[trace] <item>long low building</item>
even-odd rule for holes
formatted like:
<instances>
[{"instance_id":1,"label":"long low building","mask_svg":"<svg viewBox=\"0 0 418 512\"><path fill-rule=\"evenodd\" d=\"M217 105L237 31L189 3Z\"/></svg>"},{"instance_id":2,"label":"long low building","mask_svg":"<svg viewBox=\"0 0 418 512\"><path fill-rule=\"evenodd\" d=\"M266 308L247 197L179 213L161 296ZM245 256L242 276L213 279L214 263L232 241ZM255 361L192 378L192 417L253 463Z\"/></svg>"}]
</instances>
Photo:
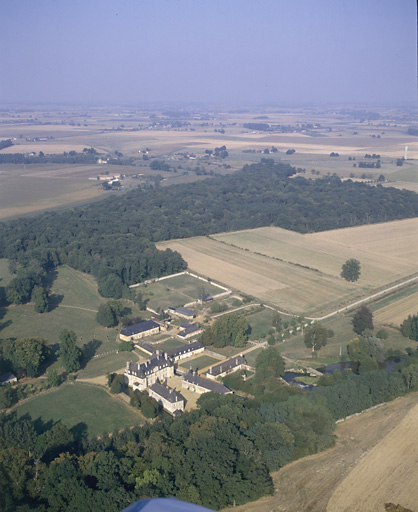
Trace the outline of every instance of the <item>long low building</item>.
<instances>
[{"instance_id":1,"label":"long low building","mask_svg":"<svg viewBox=\"0 0 418 512\"><path fill-rule=\"evenodd\" d=\"M169 413L174 415L180 412L184 411L185 405L185 400L183 396L178 392L171 388L164 386L158 381L150 386L148 392L150 397L153 398L158 402L162 404L163 408Z\"/></svg>"},{"instance_id":2,"label":"long low building","mask_svg":"<svg viewBox=\"0 0 418 512\"><path fill-rule=\"evenodd\" d=\"M196 313L195 311L188 308L182 307L175 307L171 306L168 310L169 313L173 314L182 318L188 319L190 320L196 317Z\"/></svg>"},{"instance_id":3,"label":"long low building","mask_svg":"<svg viewBox=\"0 0 418 512\"><path fill-rule=\"evenodd\" d=\"M208 378L212 379L216 379L219 377L223 377L238 370L243 369L247 369L247 363L245 359L242 355L238 355L228 360L222 362L214 366L210 367L206 374Z\"/></svg>"},{"instance_id":4,"label":"long low building","mask_svg":"<svg viewBox=\"0 0 418 512\"><path fill-rule=\"evenodd\" d=\"M232 392L230 389L223 385L218 382L205 378L190 370L188 373L183 376L182 383L182 387L197 393L202 394L208 392L215 392L224 395L231 394Z\"/></svg>"},{"instance_id":5,"label":"long low building","mask_svg":"<svg viewBox=\"0 0 418 512\"><path fill-rule=\"evenodd\" d=\"M153 334L157 334L161 330L161 326L156 322L152 320L147 320L127 327L122 329L119 335L120 339L124 341L134 341Z\"/></svg>"},{"instance_id":6,"label":"long low building","mask_svg":"<svg viewBox=\"0 0 418 512\"><path fill-rule=\"evenodd\" d=\"M166 351L167 356L174 361L178 361L178 360L193 356L204 351L205 347L199 342L189 343L178 348L171 349Z\"/></svg>"}]
</instances>

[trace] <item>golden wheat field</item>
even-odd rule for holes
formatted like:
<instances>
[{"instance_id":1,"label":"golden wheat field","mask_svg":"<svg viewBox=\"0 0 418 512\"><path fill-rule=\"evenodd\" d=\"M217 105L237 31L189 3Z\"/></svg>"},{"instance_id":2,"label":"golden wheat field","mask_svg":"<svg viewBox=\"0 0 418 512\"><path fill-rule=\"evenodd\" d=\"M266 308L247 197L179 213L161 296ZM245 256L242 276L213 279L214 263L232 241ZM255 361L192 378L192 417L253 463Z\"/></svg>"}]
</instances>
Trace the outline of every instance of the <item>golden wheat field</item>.
<instances>
[{"instance_id":1,"label":"golden wheat field","mask_svg":"<svg viewBox=\"0 0 418 512\"><path fill-rule=\"evenodd\" d=\"M304 235L279 228L263 228L196 238L166 242L157 245L162 248L169 247L180 252L191 269L224 283L228 286L254 296L283 310L306 315L323 315L375 292L417 272L416 257L418 250L418 218L388 223ZM341 266L348 258L357 258L361 263L361 277L357 283L348 283L340 277Z\"/></svg>"},{"instance_id":2,"label":"golden wheat field","mask_svg":"<svg viewBox=\"0 0 418 512\"><path fill-rule=\"evenodd\" d=\"M236 507L236 512L385 512L384 503L400 504L414 511L418 510L416 505L418 501L416 481L417 477L417 459L418 445L415 441L416 423L418 419L417 392L392 401L382 406L353 417L338 424L336 431L337 440L335 447L315 455L302 458L284 467L279 471L272 474L275 491L273 496L264 497L257 501Z\"/></svg>"},{"instance_id":3,"label":"golden wheat field","mask_svg":"<svg viewBox=\"0 0 418 512\"><path fill-rule=\"evenodd\" d=\"M416 440L416 432L418 421L418 406L415 406L394 430L365 455L337 488L331 498L326 508L326 512L367 512L381 510L384 503L391 502L413 510L417 510L418 498L418 487L416 483L418 479L418 444Z\"/></svg>"},{"instance_id":4,"label":"golden wheat field","mask_svg":"<svg viewBox=\"0 0 418 512\"><path fill-rule=\"evenodd\" d=\"M374 314L374 318L376 322L397 327L410 315L414 315L418 314L418 291L406 297L400 298L400 299L377 310Z\"/></svg>"}]
</instances>

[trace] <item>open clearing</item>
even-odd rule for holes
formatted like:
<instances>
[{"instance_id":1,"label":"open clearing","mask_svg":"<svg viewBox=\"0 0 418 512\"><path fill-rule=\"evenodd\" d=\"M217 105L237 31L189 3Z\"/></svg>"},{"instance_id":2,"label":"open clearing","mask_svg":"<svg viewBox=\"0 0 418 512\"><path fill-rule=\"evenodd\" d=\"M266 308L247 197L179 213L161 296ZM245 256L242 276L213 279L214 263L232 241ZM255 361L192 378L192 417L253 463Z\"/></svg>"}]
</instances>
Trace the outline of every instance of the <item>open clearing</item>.
<instances>
[{"instance_id":1,"label":"open clearing","mask_svg":"<svg viewBox=\"0 0 418 512\"><path fill-rule=\"evenodd\" d=\"M417 272L416 257L418 250L418 219L409 219L401 221L336 230L304 235L279 228L261 228L217 235L158 243L159 248L169 248L180 252L192 270L210 277L230 287L254 296L283 310L298 314L320 316L353 302ZM357 283L349 283L340 278L341 265L349 258L357 258L361 263L361 277Z\"/></svg>"},{"instance_id":2,"label":"open clearing","mask_svg":"<svg viewBox=\"0 0 418 512\"><path fill-rule=\"evenodd\" d=\"M414 442L416 435L416 425L418 418L417 392L347 420L336 426L337 442L335 447L319 454L304 458L289 465L272 475L276 494L233 509L237 512L339 512L345 511L384 512L384 503L389 502L398 503L413 510L417 510L418 494L416 483L418 476L418 445Z\"/></svg>"},{"instance_id":3,"label":"open clearing","mask_svg":"<svg viewBox=\"0 0 418 512\"><path fill-rule=\"evenodd\" d=\"M195 301L200 298L207 295L215 295L225 291L214 285L187 274L181 275L164 279L148 284L141 285L132 289L136 292L141 292L144 300L148 300L147 306L154 310L158 308L161 310L166 309L171 306L175 307L179 307Z\"/></svg>"},{"instance_id":4,"label":"open clearing","mask_svg":"<svg viewBox=\"0 0 418 512\"><path fill-rule=\"evenodd\" d=\"M35 421L38 417L44 422L51 421L55 422L61 421L69 427L73 427L80 423L86 423L88 436L95 436L125 428L138 425L144 423L140 416L120 399L112 397L104 390L88 384L74 383L63 385L57 389L35 397L16 407L17 412L20 417L28 412Z\"/></svg>"},{"instance_id":5,"label":"open clearing","mask_svg":"<svg viewBox=\"0 0 418 512\"><path fill-rule=\"evenodd\" d=\"M98 354L117 349L118 345L116 338L118 330L114 328L107 329L98 324L96 320L96 313L99 305L105 301L98 293L96 280L91 276L75 270L66 266L60 266L51 287L49 312L42 314L35 313L33 303L22 305L12 305L2 310L4 315L1 319L2 327L1 336L5 339L10 337L17 338L36 336L44 338L51 344L57 343L60 332L64 329L74 330L77 335L79 347L91 340L99 340ZM4 276L9 276L5 262L0 268Z\"/></svg>"}]
</instances>

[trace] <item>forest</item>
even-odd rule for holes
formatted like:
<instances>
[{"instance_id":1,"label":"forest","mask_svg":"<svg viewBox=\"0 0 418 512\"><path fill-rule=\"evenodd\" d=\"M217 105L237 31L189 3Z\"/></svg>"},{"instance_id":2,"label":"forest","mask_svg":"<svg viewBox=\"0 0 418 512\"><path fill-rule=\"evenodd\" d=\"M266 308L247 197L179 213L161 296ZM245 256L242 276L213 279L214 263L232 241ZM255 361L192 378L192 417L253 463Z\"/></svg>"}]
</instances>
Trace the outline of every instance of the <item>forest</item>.
<instances>
[{"instance_id":1,"label":"forest","mask_svg":"<svg viewBox=\"0 0 418 512\"><path fill-rule=\"evenodd\" d=\"M24 218L0 224L0 257L14 261L24 268L35 260L45 269L64 264L96 276L104 296L116 298L121 296L123 286L183 270L186 266L180 255L170 250L158 251L153 242L266 226L276 226L305 233L400 219L418 216L418 204L416 192L340 180L336 175L319 179L308 179L296 175L296 170L291 166L263 158L259 164L245 165L242 170L227 176L218 176L199 182L149 190L137 189L90 205L61 212L50 212L31 218Z\"/></svg>"},{"instance_id":2,"label":"forest","mask_svg":"<svg viewBox=\"0 0 418 512\"><path fill-rule=\"evenodd\" d=\"M314 390L304 390L281 383L278 374L268 370L272 365L285 368L276 348L271 347L264 352L277 352L264 357L255 365L262 376L256 385L263 388L256 398L206 393L197 400L199 408L175 419L162 412L153 423L98 438L88 438L82 423L70 429L60 423L33 422L28 415L18 418L15 413L0 415L0 509L4 512L36 510L40 511L116 512L140 498L173 496L218 510L232 504L242 504L273 492L270 474L291 461L333 446L335 420L418 389L418 351L409 350L403 357L403 361L390 372L382 370L358 376L346 370L319 381Z\"/></svg>"}]
</instances>

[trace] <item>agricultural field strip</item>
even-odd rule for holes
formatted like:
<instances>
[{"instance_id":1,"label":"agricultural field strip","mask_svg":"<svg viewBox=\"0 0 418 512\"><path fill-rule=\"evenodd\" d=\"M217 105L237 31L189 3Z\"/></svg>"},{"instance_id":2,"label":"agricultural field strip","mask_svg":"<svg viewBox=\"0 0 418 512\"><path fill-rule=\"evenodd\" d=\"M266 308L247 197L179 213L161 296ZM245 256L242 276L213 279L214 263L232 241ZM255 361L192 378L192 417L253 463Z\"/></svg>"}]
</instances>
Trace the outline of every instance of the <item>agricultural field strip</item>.
<instances>
[{"instance_id":1,"label":"agricultural field strip","mask_svg":"<svg viewBox=\"0 0 418 512\"><path fill-rule=\"evenodd\" d=\"M326 508L327 512L338 512L342 510L355 510L367 512L371 510L378 510L378 507L387 502L400 503L407 508L415 507L418 502L418 489L415 483L418 476L418 444L411 441L415 435L418 416L418 406L415 406L397 427L365 455L337 488L331 498Z\"/></svg>"},{"instance_id":2,"label":"agricultural field strip","mask_svg":"<svg viewBox=\"0 0 418 512\"><path fill-rule=\"evenodd\" d=\"M355 257L361 261L363 271L361 279L374 286L387 283L388 279L392 281L416 272L416 255L418 251L418 219L407 219L407 220L369 226L364 226L304 235L279 228L264 228L214 235L210 238L235 245L235 246L295 264L317 269L324 273L339 276L342 263L349 257Z\"/></svg>"},{"instance_id":3,"label":"agricultural field strip","mask_svg":"<svg viewBox=\"0 0 418 512\"><path fill-rule=\"evenodd\" d=\"M391 325L398 326L410 315L418 314L418 292L400 299L377 310L374 314L374 318L377 322Z\"/></svg>"},{"instance_id":4,"label":"agricultural field strip","mask_svg":"<svg viewBox=\"0 0 418 512\"><path fill-rule=\"evenodd\" d=\"M160 243L159 247L169 247L180 252L191 268L224 283L228 286L256 296L260 299L271 303L285 311L315 315L331 308L340 302L341 297L353 301L361 295L357 287L338 278L289 264L280 261L223 244L207 238L200 237L186 240ZM269 276L280 276L277 280Z\"/></svg>"}]
</instances>

